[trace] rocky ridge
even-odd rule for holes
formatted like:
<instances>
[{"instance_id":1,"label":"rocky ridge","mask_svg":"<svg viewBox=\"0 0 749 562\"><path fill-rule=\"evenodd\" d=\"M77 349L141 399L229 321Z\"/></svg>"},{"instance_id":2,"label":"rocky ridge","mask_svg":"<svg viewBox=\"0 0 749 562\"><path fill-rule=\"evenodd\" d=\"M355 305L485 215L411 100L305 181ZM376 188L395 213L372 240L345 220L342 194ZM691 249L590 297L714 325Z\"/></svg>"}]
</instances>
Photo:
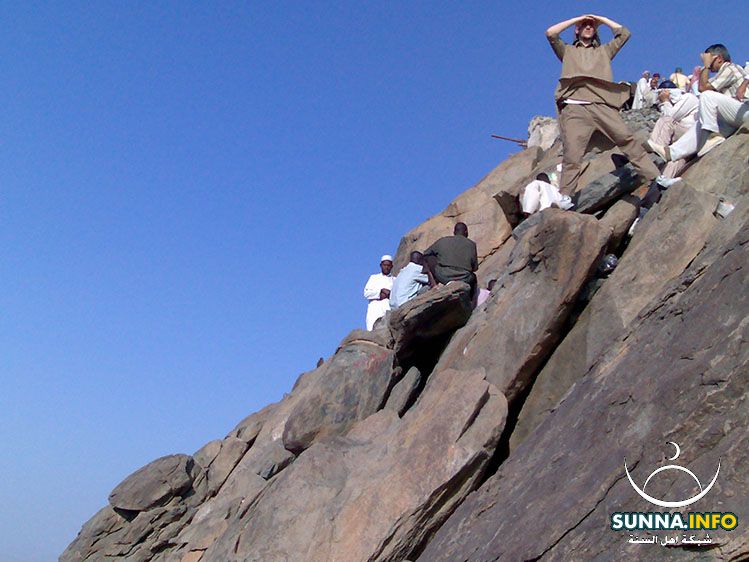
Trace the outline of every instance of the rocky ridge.
<instances>
[{"instance_id":1,"label":"rocky ridge","mask_svg":"<svg viewBox=\"0 0 749 562\"><path fill-rule=\"evenodd\" d=\"M749 394L749 301L747 287L749 235L749 135L736 135L693 164L643 219L628 242L626 233L638 213L639 200L626 194L640 186L613 149L599 138L591 144L578 196L586 213L545 210L518 230L513 200L534 175L553 170L562 157L553 119L532 122L532 146L506 160L446 208L404 236L395 259L397 271L412 249L423 249L463 220L480 250L479 283L498 279L488 301L471 312L467 284L452 284L422 295L389 315L371 332L353 330L328 361L300 377L286 398L243 419L226 437L210 442L192 455L172 455L153 461L124 480L61 556L61 562L114 560L194 562L254 560L354 561L395 560L498 560L660 558L738 560L749 558L749 507L747 401ZM735 531L718 533L709 547L677 547L645 552L609 527L612 512L658 511L634 492L622 470L625 456L642 476L660 464L668 441L683 445L682 462L707 482L720 458L720 477L713 492L697 504L700 511L731 511L739 517ZM657 497L689 495L691 487L677 478L654 480L649 491ZM630 110L625 119L644 136L658 115ZM618 268L605 279L596 273L601 257L609 251L619 255ZM725 219L713 213L722 197L736 206Z\"/></svg>"}]
</instances>

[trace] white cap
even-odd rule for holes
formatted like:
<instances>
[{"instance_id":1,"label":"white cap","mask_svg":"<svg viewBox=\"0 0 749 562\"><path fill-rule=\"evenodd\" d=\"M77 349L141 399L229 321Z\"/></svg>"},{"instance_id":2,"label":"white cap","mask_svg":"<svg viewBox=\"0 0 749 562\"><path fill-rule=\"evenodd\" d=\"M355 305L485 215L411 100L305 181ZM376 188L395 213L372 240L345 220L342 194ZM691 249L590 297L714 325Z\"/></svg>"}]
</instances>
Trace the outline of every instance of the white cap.
<instances>
[{"instance_id":1,"label":"white cap","mask_svg":"<svg viewBox=\"0 0 749 562\"><path fill-rule=\"evenodd\" d=\"M385 262L383 261L388 261L392 262L393 260L392 256L387 254L386 254L381 257L380 263Z\"/></svg>"}]
</instances>

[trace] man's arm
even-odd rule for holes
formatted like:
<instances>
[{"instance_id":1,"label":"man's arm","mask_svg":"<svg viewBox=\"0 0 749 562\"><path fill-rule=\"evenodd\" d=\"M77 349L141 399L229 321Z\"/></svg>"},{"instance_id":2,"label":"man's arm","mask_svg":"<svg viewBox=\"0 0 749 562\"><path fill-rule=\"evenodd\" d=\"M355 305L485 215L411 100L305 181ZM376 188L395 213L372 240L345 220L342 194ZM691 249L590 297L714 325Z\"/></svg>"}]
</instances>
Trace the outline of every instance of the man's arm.
<instances>
[{"instance_id":1,"label":"man's arm","mask_svg":"<svg viewBox=\"0 0 749 562\"><path fill-rule=\"evenodd\" d=\"M560 61L563 60L565 47L565 44L560 37L561 32L570 27L585 19L585 16L578 16L553 25L546 30L546 36L554 52Z\"/></svg>"},{"instance_id":2,"label":"man's arm","mask_svg":"<svg viewBox=\"0 0 749 562\"><path fill-rule=\"evenodd\" d=\"M379 284L375 276L371 276L366 284L363 292L364 296L367 300L379 300L380 294L380 289Z\"/></svg>"},{"instance_id":3,"label":"man's arm","mask_svg":"<svg viewBox=\"0 0 749 562\"><path fill-rule=\"evenodd\" d=\"M703 67L700 73L698 85L698 91L703 92L709 90L716 90L710 83L709 78L710 67L715 57L715 55L708 53L701 53L700 56L703 63Z\"/></svg>"},{"instance_id":4,"label":"man's arm","mask_svg":"<svg viewBox=\"0 0 749 562\"><path fill-rule=\"evenodd\" d=\"M741 85L739 87L736 93L736 99L739 101L745 101L746 94L747 88L749 85L749 79L743 81Z\"/></svg>"}]
</instances>

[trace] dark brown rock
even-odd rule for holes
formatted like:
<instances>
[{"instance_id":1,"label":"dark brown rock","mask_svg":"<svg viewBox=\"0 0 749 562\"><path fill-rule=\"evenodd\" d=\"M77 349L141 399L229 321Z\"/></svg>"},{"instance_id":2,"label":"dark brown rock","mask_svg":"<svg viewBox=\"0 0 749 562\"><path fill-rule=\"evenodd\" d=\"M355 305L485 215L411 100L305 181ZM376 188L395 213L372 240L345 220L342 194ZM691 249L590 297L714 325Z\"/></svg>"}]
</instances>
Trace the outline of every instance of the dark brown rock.
<instances>
[{"instance_id":1,"label":"dark brown rock","mask_svg":"<svg viewBox=\"0 0 749 562\"><path fill-rule=\"evenodd\" d=\"M561 335L561 329L581 288L593 271L607 241L607 234L593 217L548 208L539 214L540 222L523 236L513 250L510 264L495 286L492 297L483 308L476 311L467 325L457 332L442 355L436 369L449 367L464 370L484 368L488 380L512 401L528 383Z\"/></svg>"},{"instance_id":2,"label":"dark brown rock","mask_svg":"<svg viewBox=\"0 0 749 562\"><path fill-rule=\"evenodd\" d=\"M749 134L742 133L731 136L723 143L698 160L688 169L682 175L695 189L726 198L734 203L739 197L749 193Z\"/></svg>"},{"instance_id":3,"label":"dark brown rock","mask_svg":"<svg viewBox=\"0 0 749 562\"><path fill-rule=\"evenodd\" d=\"M682 444L682 454L677 464L690 468L705 483L713 476L720 460L719 485L689 511L733 511L741 522L749 516L749 504L743 500L749 492L745 469L749 447L749 430L745 421L749 326L748 266L749 260L749 225L745 225L731 241L710 251L716 255L700 260L669 286L588 375L581 379L536 432L534 441L523 443L484 486L464 503L431 541L419 560L515 560L544 559L617 560L653 557L653 552L627 542L628 534L611 530L610 517L613 512L664 511L644 501L630 486L623 467L625 457L636 481L641 482L673 452L667 441ZM714 547L708 550L687 548L658 549L657 558L667 560L744 559L749 551L749 527L740 525L733 531L709 532ZM692 494L692 483L673 478L656 479L648 491L657 497L685 498Z\"/></svg>"},{"instance_id":4,"label":"dark brown rock","mask_svg":"<svg viewBox=\"0 0 749 562\"><path fill-rule=\"evenodd\" d=\"M283 435L284 446L291 451L297 453L307 448L320 434L327 435L344 432L355 422L377 411L383 404L390 385L393 368L394 353L388 349L372 343L358 341L340 348L332 358L315 372L315 382L302 392L298 391L298 401L288 416Z\"/></svg>"},{"instance_id":5,"label":"dark brown rock","mask_svg":"<svg viewBox=\"0 0 749 562\"><path fill-rule=\"evenodd\" d=\"M433 531L454 507L477 483L495 445L506 414L506 402L484 379L483 372L461 372L446 370L432 376L419 402L400 421L394 412L384 410L354 426L347 436L316 443L274 481L242 517L205 554L202 562L242 560L290 560L327 561L402 560Z\"/></svg>"},{"instance_id":6,"label":"dark brown rock","mask_svg":"<svg viewBox=\"0 0 749 562\"><path fill-rule=\"evenodd\" d=\"M472 307L470 296L470 287L464 282L451 282L446 285L432 289L408 302L390 313L389 326L394 339L394 348L398 357L402 360L410 356L416 348L429 344L431 340L448 334L463 326L471 315Z\"/></svg>"},{"instance_id":7,"label":"dark brown rock","mask_svg":"<svg viewBox=\"0 0 749 562\"><path fill-rule=\"evenodd\" d=\"M644 184L644 180L636 174L631 164L627 164L623 167L619 168L592 181L579 190L573 197L576 210L581 213L593 213L606 208L623 195L628 194ZM653 161L658 165L663 163L657 156L652 156Z\"/></svg>"},{"instance_id":8,"label":"dark brown rock","mask_svg":"<svg viewBox=\"0 0 749 562\"><path fill-rule=\"evenodd\" d=\"M638 215L640 208L640 203L639 198L632 196L625 196L609 208L599 222L604 228L608 228L611 232L607 249L607 253L616 253Z\"/></svg>"},{"instance_id":9,"label":"dark brown rock","mask_svg":"<svg viewBox=\"0 0 749 562\"><path fill-rule=\"evenodd\" d=\"M163 503L187 490L192 483L191 466L193 461L191 456L180 454L162 457L139 469L128 477L113 490L109 497L109 503L113 508L129 511L142 511Z\"/></svg>"},{"instance_id":10,"label":"dark brown rock","mask_svg":"<svg viewBox=\"0 0 749 562\"><path fill-rule=\"evenodd\" d=\"M616 337L620 336L646 304L654 299L668 282L681 274L702 248L711 230L718 223L712 214L716 201L714 196L693 190L687 182L681 182L666 192L660 203L649 212L638 227L631 242L615 270L595 295L570 332L556 349L538 377L521 413L511 441L511 446L515 447L538 425L540 421L574 383L589 369Z\"/></svg>"},{"instance_id":11,"label":"dark brown rock","mask_svg":"<svg viewBox=\"0 0 749 562\"><path fill-rule=\"evenodd\" d=\"M405 413L407 406L414 401L417 392L421 383L421 375L417 367L411 367L403 377L393 388L384 409L392 411L401 416Z\"/></svg>"}]
</instances>

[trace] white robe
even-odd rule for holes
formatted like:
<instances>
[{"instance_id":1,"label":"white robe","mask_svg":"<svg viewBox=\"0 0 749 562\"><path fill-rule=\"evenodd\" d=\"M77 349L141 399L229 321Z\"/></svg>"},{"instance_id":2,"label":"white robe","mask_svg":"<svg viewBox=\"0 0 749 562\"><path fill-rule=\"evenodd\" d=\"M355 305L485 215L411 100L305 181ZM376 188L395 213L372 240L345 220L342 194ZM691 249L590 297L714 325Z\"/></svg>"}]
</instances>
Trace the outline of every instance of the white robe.
<instances>
[{"instance_id":1,"label":"white robe","mask_svg":"<svg viewBox=\"0 0 749 562\"><path fill-rule=\"evenodd\" d=\"M632 109L640 109L645 107L648 99L648 95L651 90L650 85L648 80L643 77L638 80L633 102Z\"/></svg>"},{"instance_id":2,"label":"white robe","mask_svg":"<svg viewBox=\"0 0 749 562\"><path fill-rule=\"evenodd\" d=\"M381 273L370 275L368 282L365 286L363 294L369 301L366 317L366 329L372 331L375 321L385 315L390 309L390 302L388 298L378 301L381 289L386 289L391 290L394 278L392 275L386 276Z\"/></svg>"},{"instance_id":3,"label":"white robe","mask_svg":"<svg viewBox=\"0 0 749 562\"><path fill-rule=\"evenodd\" d=\"M570 198L561 194L558 188L550 184L540 180L532 180L525 188L521 198L521 206L524 213L532 214L550 207L553 203L559 207L566 210L572 206L572 202Z\"/></svg>"}]
</instances>

